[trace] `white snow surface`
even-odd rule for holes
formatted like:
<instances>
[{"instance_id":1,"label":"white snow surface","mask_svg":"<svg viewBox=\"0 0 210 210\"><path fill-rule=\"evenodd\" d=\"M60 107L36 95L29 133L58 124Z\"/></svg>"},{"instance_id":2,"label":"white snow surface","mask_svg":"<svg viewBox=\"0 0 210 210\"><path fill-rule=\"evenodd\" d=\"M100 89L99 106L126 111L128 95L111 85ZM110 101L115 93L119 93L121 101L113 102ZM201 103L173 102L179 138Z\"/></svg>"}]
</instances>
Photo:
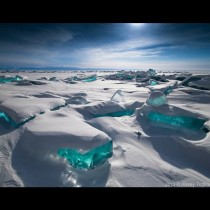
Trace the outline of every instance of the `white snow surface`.
<instances>
[{"instance_id":1,"label":"white snow surface","mask_svg":"<svg viewBox=\"0 0 210 210\"><path fill-rule=\"evenodd\" d=\"M20 75L32 82L17 82L0 84L0 112L6 112L16 123L35 115L35 118L16 129L0 118L0 187L7 187L210 187L210 134L202 130L198 132L187 130L178 131L174 129L154 126L147 121L141 121L138 117L138 110L144 105L150 94L149 88L160 91L168 85L174 84L175 80L151 87L137 87L135 81L128 81L106 80L102 77L113 72L97 72L98 80L91 82L85 82L79 81L74 84L62 82L66 78L82 75L86 78L94 72L69 72L21 72ZM187 116L201 117L206 119L205 127L209 129L210 114L209 109L210 99L208 90L200 90L190 87L178 87L166 97L168 102L167 109L163 106L159 108L164 114L173 110L180 115ZM109 140L113 140L113 156L100 166L92 170L86 171L72 168L66 160L56 155L59 148L72 148L82 151L87 151L105 143ZM93 115L98 115L125 110L132 109L136 110L136 114L130 116L114 117L102 117L94 118ZM124 100L117 102L109 100L117 90L123 90ZM47 84L36 83L42 77L50 78L57 77L57 81L43 81ZM13 77L19 73L9 73ZM50 110L59 106L59 110ZM135 133L141 132L140 137ZM198 84L199 81L192 81Z\"/></svg>"}]
</instances>

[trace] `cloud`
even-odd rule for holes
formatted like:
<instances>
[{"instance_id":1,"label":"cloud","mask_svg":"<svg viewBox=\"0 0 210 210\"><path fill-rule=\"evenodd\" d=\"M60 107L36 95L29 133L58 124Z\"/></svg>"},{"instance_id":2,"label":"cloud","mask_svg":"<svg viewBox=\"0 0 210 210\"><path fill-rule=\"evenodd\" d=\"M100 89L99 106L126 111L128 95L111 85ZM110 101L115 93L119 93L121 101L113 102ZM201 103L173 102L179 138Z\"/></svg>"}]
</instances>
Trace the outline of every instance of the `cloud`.
<instances>
[{"instance_id":1,"label":"cloud","mask_svg":"<svg viewBox=\"0 0 210 210\"><path fill-rule=\"evenodd\" d=\"M0 64L9 64L11 63L19 65L24 64L59 66L66 66L103 67L120 67L133 68L148 67L154 65L170 68L170 66L181 66L194 68L196 62L201 66L208 66L210 54L210 24L151 24L144 24L143 26L134 28L131 24L124 24L117 24L18 24L6 25L0 24Z\"/></svg>"},{"instance_id":2,"label":"cloud","mask_svg":"<svg viewBox=\"0 0 210 210\"><path fill-rule=\"evenodd\" d=\"M171 48L179 47L181 46L180 44L168 43L159 43L157 44L149 45L136 47L128 49L121 50L123 51L121 52L126 51L133 51L148 50L159 49L163 50Z\"/></svg>"},{"instance_id":3,"label":"cloud","mask_svg":"<svg viewBox=\"0 0 210 210\"><path fill-rule=\"evenodd\" d=\"M17 36L21 39L24 44L30 46L40 46L44 48L45 47L50 47L50 45L59 44L61 44L69 41L73 39L74 37L74 36L73 32L65 30L65 29L58 27L56 27L52 29L47 29L43 28L36 32L33 32L33 33L29 31L27 32L19 32Z\"/></svg>"}]
</instances>

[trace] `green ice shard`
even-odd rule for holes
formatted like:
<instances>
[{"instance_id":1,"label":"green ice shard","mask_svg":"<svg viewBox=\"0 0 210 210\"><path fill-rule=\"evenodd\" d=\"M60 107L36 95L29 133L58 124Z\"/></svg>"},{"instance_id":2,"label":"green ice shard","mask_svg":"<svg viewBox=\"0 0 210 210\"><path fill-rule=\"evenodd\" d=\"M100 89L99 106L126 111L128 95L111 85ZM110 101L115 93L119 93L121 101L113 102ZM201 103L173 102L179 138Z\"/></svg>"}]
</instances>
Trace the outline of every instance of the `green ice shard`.
<instances>
[{"instance_id":1,"label":"green ice shard","mask_svg":"<svg viewBox=\"0 0 210 210\"><path fill-rule=\"evenodd\" d=\"M151 84L149 85L154 86L159 84L155 81L153 80L152 80L148 82Z\"/></svg>"},{"instance_id":2,"label":"green ice shard","mask_svg":"<svg viewBox=\"0 0 210 210\"><path fill-rule=\"evenodd\" d=\"M86 79L81 80L84 82L91 82L97 80L96 76L91 77Z\"/></svg>"},{"instance_id":3,"label":"green ice shard","mask_svg":"<svg viewBox=\"0 0 210 210\"><path fill-rule=\"evenodd\" d=\"M0 112L0 118L4 118L3 119L14 127L16 126L16 123L7 115L3 112Z\"/></svg>"},{"instance_id":4,"label":"green ice shard","mask_svg":"<svg viewBox=\"0 0 210 210\"><path fill-rule=\"evenodd\" d=\"M27 122L35 118L35 116L30 117L18 123L15 123L8 115L3 112L0 112L0 118L2 118L11 125L15 128L17 128L21 126Z\"/></svg>"},{"instance_id":5,"label":"green ice shard","mask_svg":"<svg viewBox=\"0 0 210 210\"><path fill-rule=\"evenodd\" d=\"M14 76L16 77L9 77L1 76L0 79L0 83L7 83L12 82L21 81L23 78L18 75Z\"/></svg>"},{"instance_id":6,"label":"green ice shard","mask_svg":"<svg viewBox=\"0 0 210 210\"><path fill-rule=\"evenodd\" d=\"M152 121L159 123L167 124L178 127L187 128L195 130L199 130L207 120L197 118L193 117L185 116L171 116L163 114L156 112L151 111L151 112L148 113L147 117Z\"/></svg>"},{"instance_id":7,"label":"green ice shard","mask_svg":"<svg viewBox=\"0 0 210 210\"><path fill-rule=\"evenodd\" d=\"M120 111L109 113L98 115L93 115L94 118L101 117L108 117L106 116L115 117L130 116L134 114L135 110L122 110L124 111Z\"/></svg>"},{"instance_id":8,"label":"green ice shard","mask_svg":"<svg viewBox=\"0 0 210 210\"><path fill-rule=\"evenodd\" d=\"M103 164L107 159L112 157L113 151L113 145L112 141L110 141L105 144L96 148L93 149L85 153L81 153L76 150L72 149L63 148L58 150L58 155L64 158L66 158L71 166L78 169L82 169L86 170L93 169L98 166Z\"/></svg>"},{"instance_id":9,"label":"green ice shard","mask_svg":"<svg viewBox=\"0 0 210 210\"><path fill-rule=\"evenodd\" d=\"M94 76L86 78L87 79L82 79L83 82L92 82L96 80L97 80L97 78L95 74Z\"/></svg>"},{"instance_id":10,"label":"green ice shard","mask_svg":"<svg viewBox=\"0 0 210 210\"><path fill-rule=\"evenodd\" d=\"M158 84L156 83L158 82L152 81L151 80L150 85L154 86Z\"/></svg>"},{"instance_id":11,"label":"green ice shard","mask_svg":"<svg viewBox=\"0 0 210 210\"><path fill-rule=\"evenodd\" d=\"M76 81L90 82L97 80L97 76L95 75L92 76L84 78L80 78L76 76L73 77L73 80Z\"/></svg>"},{"instance_id":12,"label":"green ice shard","mask_svg":"<svg viewBox=\"0 0 210 210\"><path fill-rule=\"evenodd\" d=\"M117 77L121 77L124 76L124 73L117 73L117 75L116 73Z\"/></svg>"}]
</instances>

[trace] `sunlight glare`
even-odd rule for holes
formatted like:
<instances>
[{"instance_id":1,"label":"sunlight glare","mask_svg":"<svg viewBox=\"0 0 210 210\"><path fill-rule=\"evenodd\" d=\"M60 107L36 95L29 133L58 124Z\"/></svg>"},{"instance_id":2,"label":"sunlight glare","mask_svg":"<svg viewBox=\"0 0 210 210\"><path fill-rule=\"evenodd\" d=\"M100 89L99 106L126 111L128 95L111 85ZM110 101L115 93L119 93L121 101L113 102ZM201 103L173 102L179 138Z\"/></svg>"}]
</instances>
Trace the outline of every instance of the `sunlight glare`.
<instances>
[{"instance_id":1,"label":"sunlight glare","mask_svg":"<svg viewBox=\"0 0 210 210\"><path fill-rule=\"evenodd\" d=\"M130 23L130 25L137 28L143 26L145 24L143 23Z\"/></svg>"}]
</instances>

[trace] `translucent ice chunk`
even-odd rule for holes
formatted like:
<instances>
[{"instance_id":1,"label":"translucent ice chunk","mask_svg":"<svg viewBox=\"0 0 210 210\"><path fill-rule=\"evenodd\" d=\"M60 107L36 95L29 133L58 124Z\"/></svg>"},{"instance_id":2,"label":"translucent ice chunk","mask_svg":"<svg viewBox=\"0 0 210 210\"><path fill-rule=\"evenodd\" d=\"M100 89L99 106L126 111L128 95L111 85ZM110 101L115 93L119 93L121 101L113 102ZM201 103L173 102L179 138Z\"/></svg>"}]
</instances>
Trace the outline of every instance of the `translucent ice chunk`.
<instances>
[{"instance_id":1,"label":"translucent ice chunk","mask_svg":"<svg viewBox=\"0 0 210 210\"><path fill-rule=\"evenodd\" d=\"M124 75L124 73L123 72L119 72L115 75L118 77L123 77Z\"/></svg>"},{"instance_id":2,"label":"translucent ice chunk","mask_svg":"<svg viewBox=\"0 0 210 210\"><path fill-rule=\"evenodd\" d=\"M21 81L23 78L21 76L17 75L15 77L15 81Z\"/></svg>"},{"instance_id":3,"label":"translucent ice chunk","mask_svg":"<svg viewBox=\"0 0 210 210\"><path fill-rule=\"evenodd\" d=\"M134 76L129 74L126 74L124 77L124 79L131 80L135 77Z\"/></svg>"},{"instance_id":4,"label":"translucent ice chunk","mask_svg":"<svg viewBox=\"0 0 210 210\"><path fill-rule=\"evenodd\" d=\"M156 75L156 71L152 69L150 69L146 72L148 76L152 76Z\"/></svg>"},{"instance_id":5,"label":"translucent ice chunk","mask_svg":"<svg viewBox=\"0 0 210 210\"><path fill-rule=\"evenodd\" d=\"M166 104L167 104L167 100L164 94L160 91L155 91L153 92L152 92L146 102L148 105L153 106L160 106Z\"/></svg>"},{"instance_id":6,"label":"translucent ice chunk","mask_svg":"<svg viewBox=\"0 0 210 210\"><path fill-rule=\"evenodd\" d=\"M93 76L83 80L81 81L85 82L91 82L97 80L97 79L96 75Z\"/></svg>"},{"instance_id":7,"label":"translucent ice chunk","mask_svg":"<svg viewBox=\"0 0 210 210\"><path fill-rule=\"evenodd\" d=\"M130 116L134 114L135 110L122 110L124 111L120 111L109 113L98 115L94 115L92 116L96 118L99 117L108 117L106 116L111 117L119 117L126 116Z\"/></svg>"},{"instance_id":8,"label":"translucent ice chunk","mask_svg":"<svg viewBox=\"0 0 210 210\"><path fill-rule=\"evenodd\" d=\"M177 80L173 85L170 85L166 87L163 91L163 93L166 95L170 95L168 94L174 91L172 90L178 87L178 85Z\"/></svg>"},{"instance_id":9,"label":"translucent ice chunk","mask_svg":"<svg viewBox=\"0 0 210 210\"><path fill-rule=\"evenodd\" d=\"M146 77L147 76L145 71L139 71L141 72L137 72L136 75L136 79L141 79Z\"/></svg>"},{"instance_id":10,"label":"translucent ice chunk","mask_svg":"<svg viewBox=\"0 0 210 210\"><path fill-rule=\"evenodd\" d=\"M152 111L148 113L147 117L152 121L159 123L167 124L172 125L178 127L193 129L194 130L198 130L203 126L206 121L206 120L193 117L185 116L171 116L156 112Z\"/></svg>"},{"instance_id":11,"label":"translucent ice chunk","mask_svg":"<svg viewBox=\"0 0 210 210\"><path fill-rule=\"evenodd\" d=\"M14 123L4 112L0 112L0 118L2 118L7 122L11 124L15 124Z\"/></svg>"},{"instance_id":12,"label":"translucent ice chunk","mask_svg":"<svg viewBox=\"0 0 210 210\"><path fill-rule=\"evenodd\" d=\"M110 141L103 145L93 149L85 153L80 153L79 151L72 149L65 149L67 148L59 149L58 151L58 155L67 159L71 166L75 168L87 170L89 169L93 169L98 166L104 163L107 159L112 157L113 151L113 145L112 141Z\"/></svg>"},{"instance_id":13,"label":"translucent ice chunk","mask_svg":"<svg viewBox=\"0 0 210 210\"><path fill-rule=\"evenodd\" d=\"M171 86L166 87L163 91L163 92L165 95L169 95L169 92L170 94L173 90L173 87Z\"/></svg>"},{"instance_id":14,"label":"translucent ice chunk","mask_svg":"<svg viewBox=\"0 0 210 210\"><path fill-rule=\"evenodd\" d=\"M118 103L121 102L123 102L124 96L124 94L122 90L117 90L113 95L111 98L111 101L114 101Z\"/></svg>"},{"instance_id":15,"label":"translucent ice chunk","mask_svg":"<svg viewBox=\"0 0 210 210\"><path fill-rule=\"evenodd\" d=\"M93 75L82 77L75 76L72 78L75 82L76 81L91 82L97 80L97 75L95 74Z\"/></svg>"},{"instance_id":16,"label":"translucent ice chunk","mask_svg":"<svg viewBox=\"0 0 210 210\"><path fill-rule=\"evenodd\" d=\"M51 81L58 81L60 80L56 77L52 77L48 80Z\"/></svg>"},{"instance_id":17,"label":"translucent ice chunk","mask_svg":"<svg viewBox=\"0 0 210 210\"><path fill-rule=\"evenodd\" d=\"M156 80L150 79L149 82L149 84L153 86L158 85L158 82Z\"/></svg>"},{"instance_id":18,"label":"translucent ice chunk","mask_svg":"<svg viewBox=\"0 0 210 210\"><path fill-rule=\"evenodd\" d=\"M2 118L11 125L15 128L17 128L21 126L27 122L35 118L35 116L30 117L18 123L15 123L8 115L3 112L0 112L0 118Z\"/></svg>"},{"instance_id":19,"label":"translucent ice chunk","mask_svg":"<svg viewBox=\"0 0 210 210\"><path fill-rule=\"evenodd\" d=\"M1 76L0 77L0 83L5 83L12 82L21 81L23 78L18 75L14 76L16 77Z\"/></svg>"}]
</instances>

